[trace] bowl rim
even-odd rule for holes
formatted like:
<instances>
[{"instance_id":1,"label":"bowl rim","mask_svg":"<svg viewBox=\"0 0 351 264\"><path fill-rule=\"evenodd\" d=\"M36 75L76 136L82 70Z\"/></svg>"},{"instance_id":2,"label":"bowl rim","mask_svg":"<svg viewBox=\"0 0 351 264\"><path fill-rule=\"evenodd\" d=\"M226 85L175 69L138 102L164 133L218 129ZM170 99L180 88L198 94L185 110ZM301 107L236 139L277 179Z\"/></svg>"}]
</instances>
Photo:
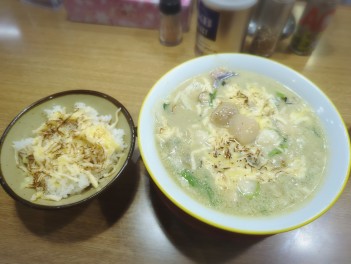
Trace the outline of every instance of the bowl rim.
<instances>
[{"instance_id":1,"label":"bowl rim","mask_svg":"<svg viewBox=\"0 0 351 264\"><path fill-rule=\"evenodd\" d=\"M93 96L97 97L102 98L110 102L117 107L120 108L127 121L130 128L131 134L131 145L129 150L125 161L121 168L110 180L108 184L95 192L91 195L80 200L71 203L60 205L49 205L37 204L30 201L21 197L13 191L11 187L8 185L1 169L2 165L0 159L0 184L3 188L14 200L32 208L39 209L51 210L67 208L76 206L89 201L95 198L110 187L117 179L124 170L128 164L131 159L133 154L136 141L136 129L134 125L134 122L130 114L123 104L116 99L111 96L104 93L98 91L81 89L74 90L67 90L52 94L42 98L34 102L27 106L17 114L7 126L4 131L0 139L0 158L2 153L3 144L8 134L12 128L21 117L28 112L37 106L54 99L62 97L69 95L80 95L78 94Z\"/></svg>"},{"instance_id":2,"label":"bowl rim","mask_svg":"<svg viewBox=\"0 0 351 264\"><path fill-rule=\"evenodd\" d=\"M350 141L350 137L347 132L347 128L341 115L331 100L317 85L300 73L288 66L270 59L248 54L228 53L220 53L216 54L212 54L194 58L186 61L174 67L161 76L149 91L144 100L141 107L138 122L138 143L141 156L144 162L145 166L153 181L162 193L175 205L189 215L207 224L227 231L246 234L259 235L264 235L275 234L290 231L303 226L315 220L325 213L334 205L341 195L347 184L351 169L350 156L351 150ZM217 57L229 57L238 59L245 58L264 61L272 65L278 66L285 70L289 71L308 83L315 87L322 97L328 101L328 103L335 112L341 123L341 129L346 138L347 144L348 162L345 176L337 193L329 203L320 211L312 216L297 224L291 225L284 228L273 228L265 230L253 230L249 229L232 227L227 225L218 223L202 216L197 212L193 212L186 206L180 203L176 198L172 196L164 186L162 186L147 160L147 149L144 150L142 124L147 103L161 81L176 71L188 64L192 64L195 61L204 61L212 57L215 59Z\"/></svg>"}]
</instances>

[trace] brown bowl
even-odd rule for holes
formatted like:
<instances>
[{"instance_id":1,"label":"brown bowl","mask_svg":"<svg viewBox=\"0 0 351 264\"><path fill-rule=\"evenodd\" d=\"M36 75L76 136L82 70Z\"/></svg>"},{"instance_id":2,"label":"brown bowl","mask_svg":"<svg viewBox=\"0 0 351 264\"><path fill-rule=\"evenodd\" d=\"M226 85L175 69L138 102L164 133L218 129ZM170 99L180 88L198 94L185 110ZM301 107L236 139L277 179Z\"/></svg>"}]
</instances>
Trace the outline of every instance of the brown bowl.
<instances>
[{"instance_id":1,"label":"brown bowl","mask_svg":"<svg viewBox=\"0 0 351 264\"><path fill-rule=\"evenodd\" d=\"M133 153L136 137L136 135L133 121L127 109L118 101L110 96L99 92L86 90L71 90L54 94L41 99L22 110L12 121L5 130L0 141L0 183L5 190L11 197L20 202L31 207L46 209L56 209L69 207L87 202L103 192L116 180L125 168ZM118 171L114 176L108 177L102 180L97 188L89 187L81 193L70 196L59 201L54 201L39 199L35 201L31 201L31 197L35 193L34 189L20 187L25 177L25 173L17 167L15 160L15 152L12 143L16 141L33 136L32 131L40 126L46 120L42 110L51 108L55 105L59 105L66 107L67 111L72 111L75 102L81 102L96 109L100 115L114 115L117 109L121 108L117 128L122 128L125 132L124 140L127 145L127 149L125 151L125 155L117 162Z\"/></svg>"}]
</instances>

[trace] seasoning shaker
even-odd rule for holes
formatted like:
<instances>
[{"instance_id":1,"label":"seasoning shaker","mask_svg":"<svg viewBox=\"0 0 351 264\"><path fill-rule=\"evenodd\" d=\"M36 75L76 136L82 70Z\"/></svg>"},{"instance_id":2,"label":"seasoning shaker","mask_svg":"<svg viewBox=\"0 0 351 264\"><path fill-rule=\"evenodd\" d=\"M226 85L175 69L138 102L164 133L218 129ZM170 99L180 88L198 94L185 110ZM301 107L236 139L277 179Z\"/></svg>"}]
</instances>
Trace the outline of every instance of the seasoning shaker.
<instances>
[{"instance_id":1,"label":"seasoning shaker","mask_svg":"<svg viewBox=\"0 0 351 264\"><path fill-rule=\"evenodd\" d=\"M179 44L182 40L182 32L183 34L181 19L181 0L160 0L159 4L160 16L160 20L159 37L160 43L166 46L174 46Z\"/></svg>"},{"instance_id":2,"label":"seasoning shaker","mask_svg":"<svg viewBox=\"0 0 351 264\"><path fill-rule=\"evenodd\" d=\"M256 30L249 45L248 51L252 54L268 57L273 54L280 39L284 28L286 24L291 13L293 7L295 3L295 0L264 0L261 4L259 12L257 16L256 26Z\"/></svg>"},{"instance_id":3,"label":"seasoning shaker","mask_svg":"<svg viewBox=\"0 0 351 264\"><path fill-rule=\"evenodd\" d=\"M247 27L253 6L256 4L257 0L198 0L197 9L198 13L197 22L197 28L195 50L196 55L204 55L213 53L234 52L241 52L245 38Z\"/></svg>"},{"instance_id":4,"label":"seasoning shaker","mask_svg":"<svg viewBox=\"0 0 351 264\"><path fill-rule=\"evenodd\" d=\"M328 25L332 16L334 14L338 4L338 0L310 0L306 5L298 24L298 27L292 38L290 45L290 49L296 54L301 55L309 55L313 52L322 33Z\"/></svg>"},{"instance_id":5,"label":"seasoning shaker","mask_svg":"<svg viewBox=\"0 0 351 264\"><path fill-rule=\"evenodd\" d=\"M256 31L257 27L257 20L260 14L261 8L261 7L265 1L266 0L258 0L258 1L256 5L253 10L248 26L247 34L246 38L247 38L246 42L251 38L252 38ZM280 38L282 40L289 38L294 32L296 27L296 20L294 14L293 15L292 11L286 23L283 28Z\"/></svg>"}]
</instances>

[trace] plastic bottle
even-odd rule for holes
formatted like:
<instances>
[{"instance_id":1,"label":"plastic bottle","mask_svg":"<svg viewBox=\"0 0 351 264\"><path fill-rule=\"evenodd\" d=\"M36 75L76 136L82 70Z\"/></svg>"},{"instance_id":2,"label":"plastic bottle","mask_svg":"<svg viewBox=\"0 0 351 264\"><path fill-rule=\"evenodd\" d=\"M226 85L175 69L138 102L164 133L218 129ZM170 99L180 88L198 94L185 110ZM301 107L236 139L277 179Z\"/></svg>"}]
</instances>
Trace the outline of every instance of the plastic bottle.
<instances>
[{"instance_id":1,"label":"plastic bottle","mask_svg":"<svg viewBox=\"0 0 351 264\"><path fill-rule=\"evenodd\" d=\"M292 38L290 45L290 49L295 53L299 55L310 55L315 48L322 33L328 25L331 18L335 11L338 4L338 0L309 0L299 21L297 29Z\"/></svg>"}]
</instances>

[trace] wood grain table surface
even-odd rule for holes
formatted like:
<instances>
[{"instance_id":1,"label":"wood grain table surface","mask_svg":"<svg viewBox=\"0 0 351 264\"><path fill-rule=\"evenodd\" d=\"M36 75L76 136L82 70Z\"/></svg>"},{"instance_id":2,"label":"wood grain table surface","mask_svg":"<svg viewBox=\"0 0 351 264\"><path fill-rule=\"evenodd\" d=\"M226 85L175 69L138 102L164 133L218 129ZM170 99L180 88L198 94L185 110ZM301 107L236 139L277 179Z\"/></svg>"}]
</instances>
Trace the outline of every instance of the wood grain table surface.
<instances>
[{"instance_id":1,"label":"wood grain table surface","mask_svg":"<svg viewBox=\"0 0 351 264\"><path fill-rule=\"evenodd\" d=\"M340 198L330 210L312 223L292 231L268 236L244 235L222 231L198 222L175 208L160 194L152 183L136 148L131 162L117 183L105 193L84 206L56 211L34 210L16 202L1 188L0 193L0 263L192 263L351 263L351 191L349 182ZM26 4L16 0L1 0L0 5L0 134L4 131L13 118L23 109L34 101L54 93L74 89L86 89L99 91L110 95L125 105L136 123L143 99L156 81L164 74L178 64L195 57L194 48L196 26L194 16L190 31L184 33L182 43L174 47L166 47L159 44L157 30L69 22L65 9L54 10ZM271 59L284 64L301 73L315 83L328 95L339 111L349 131L351 126L351 6L339 6L331 24L323 35L316 49L311 56L298 56L287 51L283 41Z\"/></svg>"}]
</instances>

